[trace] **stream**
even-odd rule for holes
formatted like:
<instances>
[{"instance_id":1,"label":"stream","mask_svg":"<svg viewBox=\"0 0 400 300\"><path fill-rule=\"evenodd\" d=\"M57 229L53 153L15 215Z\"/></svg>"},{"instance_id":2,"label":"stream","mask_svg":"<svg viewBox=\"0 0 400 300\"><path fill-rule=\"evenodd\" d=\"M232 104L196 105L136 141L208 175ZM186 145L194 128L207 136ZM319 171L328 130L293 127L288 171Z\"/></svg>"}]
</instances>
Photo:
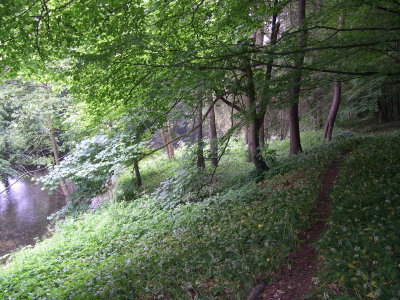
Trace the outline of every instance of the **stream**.
<instances>
[{"instance_id":1,"label":"stream","mask_svg":"<svg viewBox=\"0 0 400 300\"><path fill-rule=\"evenodd\" d=\"M34 183L28 178L23 178L17 181L12 178L8 179L9 184L13 184L8 190L0 194L0 257L13 251L20 247L34 244L36 238L42 238L48 231L49 220L46 218L63 207L65 196L56 191L50 196L47 191L41 191L41 186ZM5 190L5 184L0 182L0 191Z\"/></svg>"}]
</instances>

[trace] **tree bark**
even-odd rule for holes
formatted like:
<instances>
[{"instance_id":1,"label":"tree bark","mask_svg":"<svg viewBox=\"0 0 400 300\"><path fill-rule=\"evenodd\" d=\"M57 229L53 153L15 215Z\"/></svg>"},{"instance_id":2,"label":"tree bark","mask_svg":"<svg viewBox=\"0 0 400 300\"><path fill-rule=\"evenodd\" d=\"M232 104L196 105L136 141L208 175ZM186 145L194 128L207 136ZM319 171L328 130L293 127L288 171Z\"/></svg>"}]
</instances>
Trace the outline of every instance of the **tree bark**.
<instances>
[{"instance_id":1,"label":"tree bark","mask_svg":"<svg viewBox=\"0 0 400 300\"><path fill-rule=\"evenodd\" d=\"M251 158L253 163L254 163L255 167L258 171L265 171L269 169L262 156L260 146L259 139L260 141L260 125L257 120L256 121L254 118L250 121L249 125L248 138L248 146Z\"/></svg>"},{"instance_id":2,"label":"tree bark","mask_svg":"<svg viewBox=\"0 0 400 300\"><path fill-rule=\"evenodd\" d=\"M259 144L262 150L263 147L264 149L265 143L265 122L263 122L260 129L259 134Z\"/></svg>"},{"instance_id":3,"label":"tree bark","mask_svg":"<svg viewBox=\"0 0 400 300\"><path fill-rule=\"evenodd\" d=\"M210 131L210 144L211 164L215 167L219 166L218 165L218 144L217 135L216 122L214 105L212 105L212 107L210 111L209 127Z\"/></svg>"},{"instance_id":4,"label":"tree bark","mask_svg":"<svg viewBox=\"0 0 400 300\"><path fill-rule=\"evenodd\" d=\"M134 159L133 164L137 187L142 187L142 180L139 167L139 163L137 159Z\"/></svg>"},{"instance_id":5,"label":"tree bark","mask_svg":"<svg viewBox=\"0 0 400 300\"><path fill-rule=\"evenodd\" d=\"M260 123L260 135L259 142L262 149L265 145L265 132L266 128L265 115L267 110L267 106L270 99L270 81L272 77L273 61L273 57L271 56L267 63L265 75L265 90L263 100L261 107L261 112L263 115L262 119ZM270 37L270 45L274 45L276 44L280 26L280 22L277 22L277 18L278 14L276 12L272 17ZM278 4L278 0L274 0L274 8L276 8Z\"/></svg>"},{"instance_id":6,"label":"tree bark","mask_svg":"<svg viewBox=\"0 0 400 300\"><path fill-rule=\"evenodd\" d=\"M292 105L291 105L289 109L289 115L290 137L290 154L297 154L302 152L302 149L300 137L299 123L298 110L298 104L296 103Z\"/></svg>"},{"instance_id":7,"label":"tree bark","mask_svg":"<svg viewBox=\"0 0 400 300\"><path fill-rule=\"evenodd\" d=\"M390 121L390 117L388 107L387 100L382 98L379 98L377 102L378 108L378 123L386 122Z\"/></svg>"},{"instance_id":8,"label":"tree bark","mask_svg":"<svg viewBox=\"0 0 400 300\"><path fill-rule=\"evenodd\" d=\"M289 108L289 116L290 138L290 154L297 154L302 152L302 148L301 144L300 135L298 110L298 104L300 96L301 81L302 73L300 68L303 63L305 54L303 51L298 56L295 61L295 67L296 69L294 77L292 81L293 83L293 87L291 93L291 98L292 104ZM298 0L297 17L297 27L299 28L303 25L305 17L305 10L306 0ZM299 47L303 49L306 43L307 31L301 31L298 43Z\"/></svg>"},{"instance_id":9,"label":"tree bark","mask_svg":"<svg viewBox=\"0 0 400 300\"><path fill-rule=\"evenodd\" d=\"M200 100L198 105L197 118L198 129L197 130L197 145L198 143L197 151L197 167L200 169L205 169L204 148L203 134L202 117L203 117L202 112L202 101Z\"/></svg>"},{"instance_id":10,"label":"tree bark","mask_svg":"<svg viewBox=\"0 0 400 300\"><path fill-rule=\"evenodd\" d=\"M324 139L327 140L331 140L332 136L332 133L338 110L340 105L341 97L341 82L342 81L338 80L334 82L334 92L333 99L328 117L326 121L325 129L324 134Z\"/></svg>"},{"instance_id":11,"label":"tree bark","mask_svg":"<svg viewBox=\"0 0 400 300\"><path fill-rule=\"evenodd\" d=\"M245 143L247 148L246 153L246 161L248 162L252 162L252 158L251 156L249 142L249 129L250 131L248 124L246 124L245 131Z\"/></svg>"},{"instance_id":12,"label":"tree bark","mask_svg":"<svg viewBox=\"0 0 400 300\"><path fill-rule=\"evenodd\" d=\"M54 128L52 117L49 114L48 118L49 130L49 137L53 154L54 160L54 164L57 165L60 163L60 156L58 147L56 139L56 132ZM70 196L71 193L65 180L61 180L60 182L60 186L63 193L66 197Z\"/></svg>"},{"instance_id":13,"label":"tree bark","mask_svg":"<svg viewBox=\"0 0 400 300\"><path fill-rule=\"evenodd\" d=\"M341 84L342 86L341 80L337 78L334 82L334 85L333 98L329 113L326 122L324 134L324 139L329 141L332 139L332 135L334 124L340 104L341 98ZM339 28L342 28L344 23L344 19L342 15L340 15L339 18L338 22ZM339 35L340 37L340 32Z\"/></svg>"},{"instance_id":14,"label":"tree bark","mask_svg":"<svg viewBox=\"0 0 400 300\"><path fill-rule=\"evenodd\" d=\"M49 115L48 119L49 127L49 137L51 145L54 158L54 161L55 165L58 165L60 161L60 157L57 143L56 139L56 135L55 130L53 126L52 118Z\"/></svg>"},{"instance_id":15,"label":"tree bark","mask_svg":"<svg viewBox=\"0 0 400 300\"><path fill-rule=\"evenodd\" d=\"M166 144L165 149L169 159L172 160L174 157L174 151L173 144L170 142L172 141L171 134L170 124L168 120L164 125L164 126L161 130L161 132L164 144Z\"/></svg>"},{"instance_id":16,"label":"tree bark","mask_svg":"<svg viewBox=\"0 0 400 300\"><path fill-rule=\"evenodd\" d=\"M286 138L287 130L285 115L285 110L283 109L281 109L279 113L280 117L279 116L280 122L280 140L284 140Z\"/></svg>"},{"instance_id":17,"label":"tree bark","mask_svg":"<svg viewBox=\"0 0 400 300\"><path fill-rule=\"evenodd\" d=\"M247 108L250 113L248 127L248 147L252 161L258 171L265 171L269 169L262 156L260 146L260 130L262 126L264 119L264 115L258 116L256 108L256 95L253 74L251 67L250 66L245 69L245 74L247 78Z\"/></svg>"},{"instance_id":18,"label":"tree bark","mask_svg":"<svg viewBox=\"0 0 400 300\"><path fill-rule=\"evenodd\" d=\"M56 131L54 127L54 124L53 119L50 113L47 116L49 134L49 138L53 154L54 160L54 164L57 165L60 163L60 156L57 142L56 137ZM71 193L65 180L61 180L60 182L60 186L63 193L66 197L70 196L72 194ZM48 100L50 96L49 93L50 88L46 83L45 88L46 92L45 96Z\"/></svg>"}]
</instances>

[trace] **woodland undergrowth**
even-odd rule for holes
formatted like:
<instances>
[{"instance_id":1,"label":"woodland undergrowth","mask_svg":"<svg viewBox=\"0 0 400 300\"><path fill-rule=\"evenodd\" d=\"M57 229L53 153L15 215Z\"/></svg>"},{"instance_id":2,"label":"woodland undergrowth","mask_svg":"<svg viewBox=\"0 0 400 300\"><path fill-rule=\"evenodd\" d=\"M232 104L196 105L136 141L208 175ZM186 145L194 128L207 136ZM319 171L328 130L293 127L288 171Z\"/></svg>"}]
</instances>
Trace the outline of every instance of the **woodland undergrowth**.
<instances>
[{"instance_id":1,"label":"woodland undergrowth","mask_svg":"<svg viewBox=\"0 0 400 300\"><path fill-rule=\"evenodd\" d=\"M391 184L385 176L394 172L397 163L395 141L399 140L399 134L382 137L368 137L368 144L362 141L367 138L344 133L336 136L333 142L320 143L314 136L321 133L310 134L308 149L300 155L288 157L279 153L286 145L269 145L276 152L270 152L272 168L256 181L243 163L244 171L231 162L243 160L244 151L233 150L221 164L221 171L227 178L220 181L221 189L198 201L190 201L168 205L161 201L155 201L152 193L142 193L135 200L111 201L95 212L82 214L79 218L68 218L58 223L52 237L40 242L32 249L23 249L12 256L8 264L0 269L0 298L9 299L146 299L153 297L177 299L190 299L194 294L200 299L243 299L259 279L268 280L279 265L296 245L298 233L309 226L309 213L313 206L319 190L321 176L334 158L362 144L359 150L354 151L344 168L340 183L333 192L334 204L331 227L319 245L325 263L324 284L329 287L333 281L339 285L351 283L358 287L346 286L339 289L344 292L358 291L359 285L349 274L359 271L366 274L353 260L357 247L364 252L367 241L373 247L382 243L382 252L378 258L371 254L371 264L375 270L375 278L384 275L386 279L368 281L372 289L380 284L381 293L386 293L393 276L398 276L395 270L378 270L388 258L394 264L396 246L394 236L377 235L380 241L370 242L382 225L389 231L399 227L396 220L390 216L393 206L389 204L385 210L382 205L387 201L394 201L395 185L379 196L379 183ZM345 226L342 222L355 222L354 214L360 214L359 219L369 226L353 227L368 235L364 242L350 241L350 236L344 234L341 238L348 249L335 257L339 250L333 233ZM370 189L379 197L363 201L357 199L367 198L363 189ZM351 272L338 276L338 269L347 266ZM351 175L355 167L364 175L363 179ZM340 207L351 210L352 219L339 211ZM377 185L370 187L358 181L366 178ZM364 215L369 213L378 214L376 222ZM383 155L385 160L381 167L374 166ZM355 184L353 189L343 185L350 181ZM372 143L373 151L369 152L366 147ZM360 162L364 162L366 167L358 167ZM120 179L127 181L127 174ZM390 143L391 147L386 147L385 142ZM345 261L351 254L351 261ZM366 295L372 292L366 288ZM338 249L333 253L330 248Z\"/></svg>"}]
</instances>

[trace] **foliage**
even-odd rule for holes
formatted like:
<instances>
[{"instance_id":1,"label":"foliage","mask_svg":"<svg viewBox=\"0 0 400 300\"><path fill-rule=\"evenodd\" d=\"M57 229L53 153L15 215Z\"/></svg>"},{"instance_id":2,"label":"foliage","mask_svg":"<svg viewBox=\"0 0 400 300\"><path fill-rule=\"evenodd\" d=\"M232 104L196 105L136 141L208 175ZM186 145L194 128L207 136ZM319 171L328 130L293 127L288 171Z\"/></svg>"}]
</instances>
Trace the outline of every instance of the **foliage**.
<instances>
[{"instance_id":1,"label":"foliage","mask_svg":"<svg viewBox=\"0 0 400 300\"><path fill-rule=\"evenodd\" d=\"M118 179L115 187L113 190L113 196L118 201L132 201L138 198L142 195L150 193L159 187L160 183L173 175L175 170L179 164L177 160L170 160L164 155L155 155L157 156L152 156L145 159L140 162L141 175L143 183L143 186L139 188L135 185L134 173L132 168L126 168L115 174Z\"/></svg>"},{"instance_id":2,"label":"foliage","mask_svg":"<svg viewBox=\"0 0 400 300\"><path fill-rule=\"evenodd\" d=\"M125 165L130 165L133 159L140 154L144 144L129 144L129 139L124 136L119 136L112 138L105 135L98 135L79 143L71 154L67 155L61 163L51 168L48 175L44 176L40 180L48 190L54 190L58 185L61 180L67 179L73 182L80 189L75 193L80 200L93 196L102 191L110 176L120 168Z\"/></svg>"},{"instance_id":3,"label":"foliage","mask_svg":"<svg viewBox=\"0 0 400 300\"><path fill-rule=\"evenodd\" d=\"M14 175L15 175L16 172L13 170L9 162L9 161L6 160L0 157L0 180L1 182L5 182L8 177Z\"/></svg>"},{"instance_id":4,"label":"foliage","mask_svg":"<svg viewBox=\"0 0 400 300\"><path fill-rule=\"evenodd\" d=\"M198 169L194 162L196 158L197 147L185 147L185 154L181 157L179 165L175 169L172 176L161 182L160 186L154 191L152 195L157 202L160 202L163 207L168 208L173 208L181 204L189 202L198 201L208 195L207 191L202 189L210 184L210 180L205 170Z\"/></svg>"},{"instance_id":5,"label":"foliage","mask_svg":"<svg viewBox=\"0 0 400 300\"><path fill-rule=\"evenodd\" d=\"M5 158L13 165L52 165L54 158L50 137L51 131L58 144L59 152L63 153L69 149L71 140L66 131L68 125L67 118L71 102L71 100L66 94L65 90L46 84L31 82L24 82L15 80L6 82L0 86L0 96L2 100L0 105L1 119L3 120L1 128L2 138L0 142L0 150ZM72 135L73 131L69 128L69 135Z\"/></svg>"},{"instance_id":6,"label":"foliage","mask_svg":"<svg viewBox=\"0 0 400 300\"><path fill-rule=\"evenodd\" d=\"M344 299L397 299L400 288L400 274L399 267L400 259L398 231L400 216L400 186L399 182L400 158L398 154L400 150L400 131L364 139L360 147L349 155L341 167L339 179L332 192L333 205L328 230L316 245L321 255L322 270L320 275L322 287L320 289L321 294L340 295Z\"/></svg>"},{"instance_id":7,"label":"foliage","mask_svg":"<svg viewBox=\"0 0 400 300\"><path fill-rule=\"evenodd\" d=\"M298 232L307 226L308 215L319 187L319 177L332 158L362 143L362 138L343 131L336 132L335 141L321 144L321 131L303 133L304 154L287 157L288 140L272 142L262 149L252 149L253 160L258 169L266 169L261 158L267 161L271 169L260 177L245 160L244 144L237 141L228 146L219 169L198 170L194 165L193 149L185 148L185 155L172 162L153 157L141 162L153 135L169 121L190 123L203 101L205 105L222 100L236 110L231 118L232 128L227 137L240 126L246 125L251 132L249 145L254 145L266 112L272 121L275 113L298 101L292 92L299 88L313 115L303 117L303 128L309 127L309 118L319 127L330 92L326 87L339 79L343 84L345 107L341 115L372 113L384 106L391 113L400 106L398 89L399 67L398 37L400 16L398 0L329 0L308 4L304 26L293 27L295 3L289 0L246 1L148 0L144 1L92 0L16 0L0 3L0 76L4 83L0 88L0 176L10 174L12 165L49 165L54 162L49 174L41 179L47 189L55 189L64 178L72 181L78 189L68 203L74 206L87 203L86 199L105 191L113 174L122 174L115 190L115 199L133 202L112 203L97 212L61 223L53 238L14 256L13 261L0 272L0 291L10 298L28 297L47 298L120 298L166 296L181 299L190 291L206 298L241 298L255 279L255 272L270 274L293 246ZM139 162L144 170L145 187L133 188L132 164ZM284 112L277 122L284 129ZM275 43L272 34L279 27ZM301 55L304 64L296 63Z\"/></svg>"}]
</instances>

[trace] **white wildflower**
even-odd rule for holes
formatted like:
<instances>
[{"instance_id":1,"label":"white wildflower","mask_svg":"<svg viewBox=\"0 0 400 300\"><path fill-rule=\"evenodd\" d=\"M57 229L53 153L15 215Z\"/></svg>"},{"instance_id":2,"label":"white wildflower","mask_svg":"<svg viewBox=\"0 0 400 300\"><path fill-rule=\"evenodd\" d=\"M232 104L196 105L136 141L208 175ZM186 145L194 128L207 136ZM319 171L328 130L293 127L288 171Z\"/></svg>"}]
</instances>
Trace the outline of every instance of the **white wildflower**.
<instances>
[{"instance_id":1,"label":"white wildflower","mask_svg":"<svg viewBox=\"0 0 400 300\"><path fill-rule=\"evenodd\" d=\"M377 289L375 292L375 296L378 297L381 295L381 289Z\"/></svg>"},{"instance_id":2,"label":"white wildflower","mask_svg":"<svg viewBox=\"0 0 400 300\"><path fill-rule=\"evenodd\" d=\"M313 285L318 285L319 283L319 279L317 277L313 277L312 280L312 282L315 284Z\"/></svg>"}]
</instances>

